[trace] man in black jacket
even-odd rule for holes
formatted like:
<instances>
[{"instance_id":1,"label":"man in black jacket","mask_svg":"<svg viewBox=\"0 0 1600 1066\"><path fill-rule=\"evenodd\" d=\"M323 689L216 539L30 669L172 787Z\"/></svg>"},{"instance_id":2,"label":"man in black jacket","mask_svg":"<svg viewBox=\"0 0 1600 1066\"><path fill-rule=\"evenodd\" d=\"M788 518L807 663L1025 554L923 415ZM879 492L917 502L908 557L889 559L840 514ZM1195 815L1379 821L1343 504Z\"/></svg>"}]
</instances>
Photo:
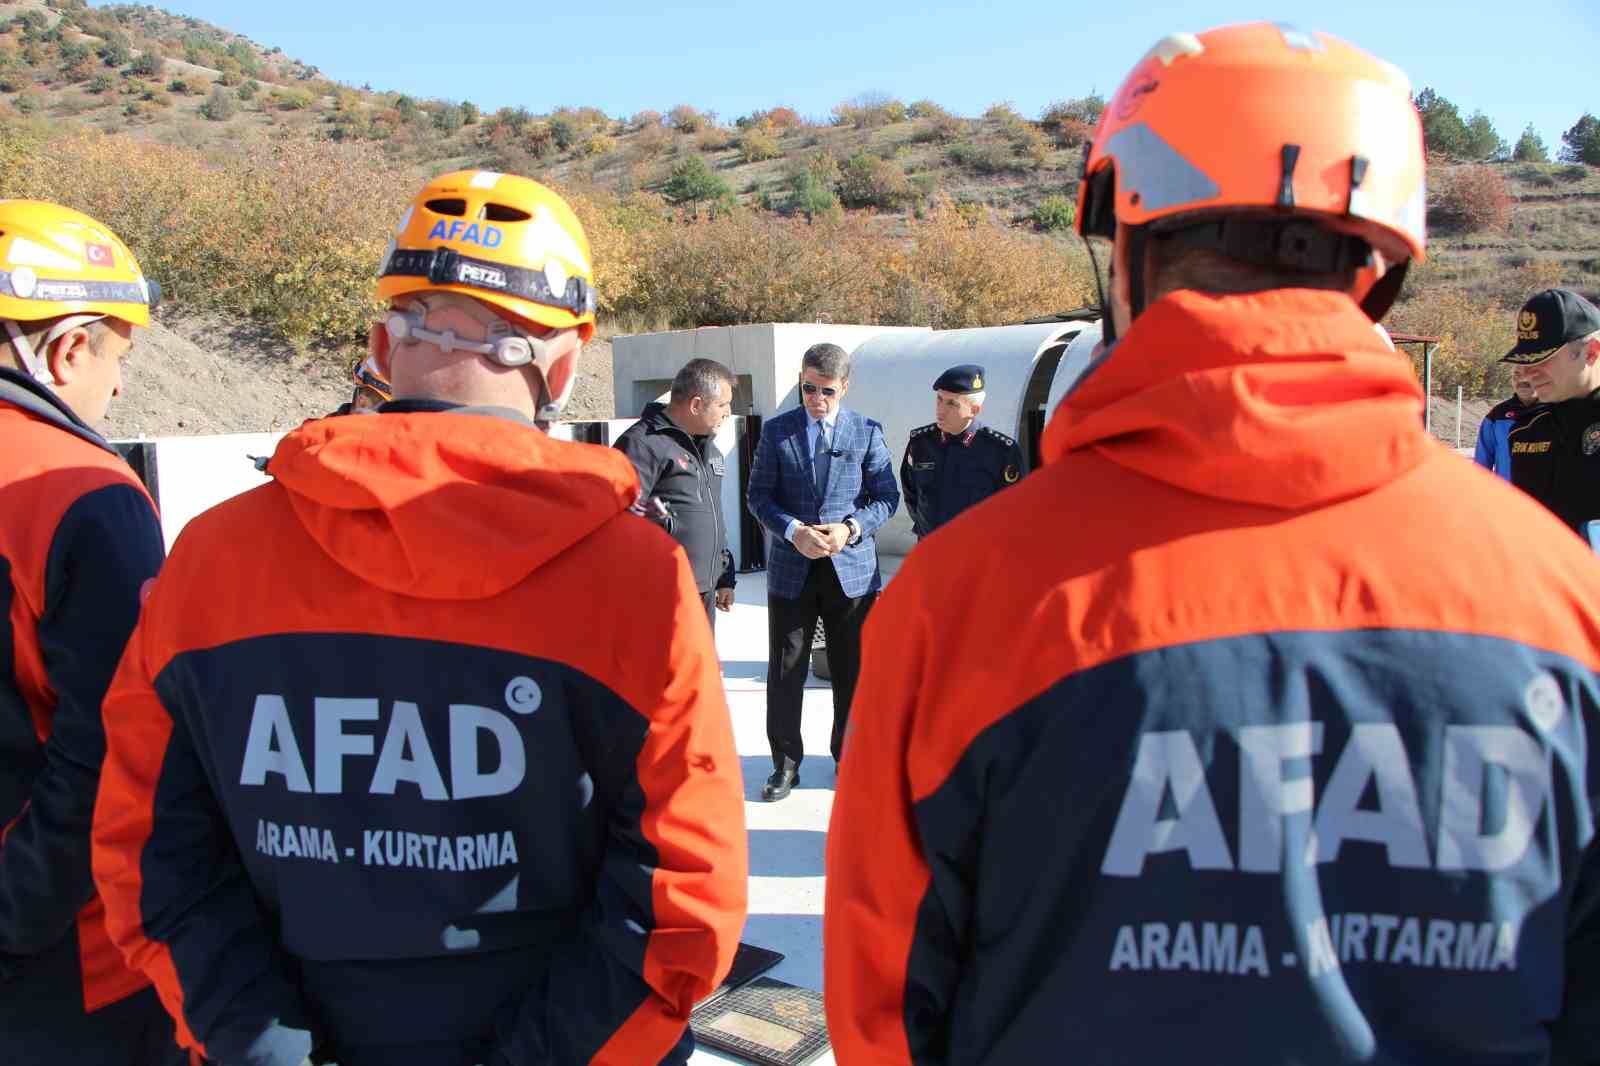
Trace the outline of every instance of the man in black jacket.
<instances>
[{"instance_id":1,"label":"man in black jacket","mask_svg":"<svg viewBox=\"0 0 1600 1066\"><path fill-rule=\"evenodd\" d=\"M1588 523L1600 519L1600 310L1575 291L1550 288L1529 299L1518 315L1518 342L1502 360L1518 365L1542 406L1518 421L1508 434L1512 483L1532 495L1582 536Z\"/></svg>"},{"instance_id":2,"label":"man in black jacket","mask_svg":"<svg viewBox=\"0 0 1600 1066\"><path fill-rule=\"evenodd\" d=\"M714 610L730 611L735 582L732 552L728 548L720 495L726 460L711 439L731 411L734 376L726 366L709 359L691 359L673 379L669 404L654 402L646 406L639 420L614 443L630 460L638 473L645 516L658 523L684 547L713 628L715 624Z\"/></svg>"}]
</instances>

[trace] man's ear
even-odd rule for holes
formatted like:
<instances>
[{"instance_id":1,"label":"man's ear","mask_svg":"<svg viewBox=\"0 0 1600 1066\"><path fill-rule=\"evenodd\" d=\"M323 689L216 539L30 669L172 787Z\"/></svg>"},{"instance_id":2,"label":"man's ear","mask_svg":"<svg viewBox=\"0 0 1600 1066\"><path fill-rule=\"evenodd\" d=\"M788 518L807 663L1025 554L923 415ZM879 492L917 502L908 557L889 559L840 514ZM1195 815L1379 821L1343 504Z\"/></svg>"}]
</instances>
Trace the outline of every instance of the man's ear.
<instances>
[{"instance_id":1,"label":"man's ear","mask_svg":"<svg viewBox=\"0 0 1600 1066\"><path fill-rule=\"evenodd\" d=\"M1600 338L1592 338L1587 341L1583 351L1583 355L1586 366L1594 366L1597 360L1600 360Z\"/></svg>"},{"instance_id":2,"label":"man's ear","mask_svg":"<svg viewBox=\"0 0 1600 1066\"><path fill-rule=\"evenodd\" d=\"M367 350L375 365L386 378L392 378L390 363L390 344L386 327L381 320L370 325L367 342Z\"/></svg>"},{"instance_id":3,"label":"man's ear","mask_svg":"<svg viewBox=\"0 0 1600 1066\"><path fill-rule=\"evenodd\" d=\"M94 354L88 330L81 325L69 330L50 344L45 356L46 365L58 385L65 385L71 382Z\"/></svg>"}]
</instances>

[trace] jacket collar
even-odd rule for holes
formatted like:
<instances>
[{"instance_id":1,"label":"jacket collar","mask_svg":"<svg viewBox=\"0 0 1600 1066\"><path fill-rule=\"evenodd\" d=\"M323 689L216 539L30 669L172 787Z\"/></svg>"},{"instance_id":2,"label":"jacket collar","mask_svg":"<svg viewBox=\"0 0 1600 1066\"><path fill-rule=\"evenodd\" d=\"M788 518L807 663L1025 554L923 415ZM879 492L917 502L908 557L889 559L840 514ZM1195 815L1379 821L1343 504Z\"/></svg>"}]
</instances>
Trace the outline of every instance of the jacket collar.
<instances>
[{"instance_id":1,"label":"jacket collar","mask_svg":"<svg viewBox=\"0 0 1600 1066\"><path fill-rule=\"evenodd\" d=\"M52 390L20 372L6 367L0 367L0 402L7 403L113 454L119 454L102 436L89 426L63 401Z\"/></svg>"}]
</instances>

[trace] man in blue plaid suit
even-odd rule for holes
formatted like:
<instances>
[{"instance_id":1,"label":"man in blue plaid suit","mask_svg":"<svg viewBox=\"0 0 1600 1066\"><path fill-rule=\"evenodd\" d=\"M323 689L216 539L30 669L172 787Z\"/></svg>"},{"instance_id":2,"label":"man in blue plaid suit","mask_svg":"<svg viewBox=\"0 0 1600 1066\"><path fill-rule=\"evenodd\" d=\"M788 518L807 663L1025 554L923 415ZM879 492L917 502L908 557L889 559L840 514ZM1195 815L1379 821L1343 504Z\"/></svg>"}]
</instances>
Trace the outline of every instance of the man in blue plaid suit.
<instances>
[{"instance_id":1,"label":"man in blue plaid suit","mask_svg":"<svg viewBox=\"0 0 1600 1066\"><path fill-rule=\"evenodd\" d=\"M803 356L800 380L801 406L775 416L763 426L748 486L748 506L768 533L769 656L767 726L775 770L763 789L764 800L782 800L799 781L798 770L804 754L801 732L801 705L812 634L820 616L827 644L835 713L830 748L837 765L860 664L861 626L882 585L873 534L896 510L900 497L881 424L841 407L849 385L850 357L841 347L825 343L812 346Z\"/></svg>"}]
</instances>

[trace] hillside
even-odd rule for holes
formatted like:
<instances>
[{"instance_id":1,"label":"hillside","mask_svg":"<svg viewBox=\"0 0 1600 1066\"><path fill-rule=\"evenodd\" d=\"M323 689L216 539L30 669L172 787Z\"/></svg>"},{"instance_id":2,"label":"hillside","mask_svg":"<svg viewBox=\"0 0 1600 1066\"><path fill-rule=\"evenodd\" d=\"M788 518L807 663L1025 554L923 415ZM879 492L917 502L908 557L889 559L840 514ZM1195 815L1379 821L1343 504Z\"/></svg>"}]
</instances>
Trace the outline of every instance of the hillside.
<instances>
[{"instance_id":1,"label":"hillside","mask_svg":"<svg viewBox=\"0 0 1600 1066\"><path fill-rule=\"evenodd\" d=\"M1093 95L1061 102L1032 119L1000 103L976 117L950 115L931 102L872 97L843 102L828 116L801 116L782 105L729 122L681 103L623 118L578 106L537 115L516 107L485 114L469 102L433 100L339 84L280 51L196 19L131 4L89 8L79 0L0 2L0 195L51 195L107 217L169 285L178 317L209 313L255 320L258 339L306 364L345 366L370 314L367 279L407 192L424 176L449 167L478 165L545 178L572 194L597 246L604 311L615 330L695 325L775 317L956 326L999 323L1073 306L1093 291L1070 227L1083 139L1103 103ZM1433 245L1391 320L1400 329L1443 336L1437 382L1490 394L1504 387L1490 356L1510 331L1511 312L1528 293L1554 283L1600 292L1600 168L1578 164L1498 163L1481 166L1435 160L1431 172ZM254 255L194 242L240 215L250 205ZM321 239L272 229L309 200ZM273 209L261 208L257 175L277 167ZM65 141L75 130L102 132L109 142ZM51 174L50 160L71 158L73 175ZM346 183L359 174L360 197Z\"/></svg>"}]
</instances>

